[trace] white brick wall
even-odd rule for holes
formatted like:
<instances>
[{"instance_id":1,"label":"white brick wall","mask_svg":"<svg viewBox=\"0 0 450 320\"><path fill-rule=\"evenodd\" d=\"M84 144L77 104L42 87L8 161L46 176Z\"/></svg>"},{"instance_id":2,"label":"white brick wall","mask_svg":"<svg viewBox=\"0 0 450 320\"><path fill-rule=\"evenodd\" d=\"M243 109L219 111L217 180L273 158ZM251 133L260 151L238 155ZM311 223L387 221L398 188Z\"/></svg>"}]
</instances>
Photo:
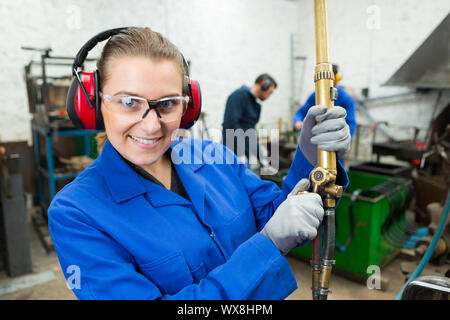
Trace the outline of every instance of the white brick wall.
<instances>
[{"instance_id":1,"label":"white brick wall","mask_svg":"<svg viewBox=\"0 0 450 320\"><path fill-rule=\"evenodd\" d=\"M261 124L276 122L279 116L290 123L289 112L290 84L290 53L289 38L291 33L296 33L296 54L308 56L300 98L302 103L313 89L314 45L313 0L288 1L282 0L149 0L145 1L93 0L58 0L2 0L0 7L0 32L2 39L0 50L1 63L0 86L0 141L30 140L29 114L23 75L23 67L32 57L39 58L36 53L20 50L21 45L40 47L51 46L55 55L73 55L85 41L96 33L112 27L127 25L148 26L162 33L175 43L192 62L192 76L200 81L208 127L220 128L226 99L231 91L243 84L250 85L258 74L269 71L276 79L280 86L268 101L263 103ZM341 66L344 77L342 84L353 88L358 94L363 87L369 87L372 97L404 92L408 89L381 86L406 60L440 22L450 10L450 2L446 0L423 1L419 0L328 0L330 39L330 57ZM436 98L436 92L430 94L397 101L393 104L381 103L373 104L369 110L377 120L403 125L427 126L431 116L431 108ZM297 63L297 91L299 89L301 63ZM443 95L439 109L449 100L450 92ZM93 50L91 56L99 56L101 46ZM358 121L365 123L365 117L359 116ZM374 20L378 11L380 20Z\"/></svg>"},{"instance_id":2,"label":"white brick wall","mask_svg":"<svg viewBox=\"0 0 450 320\"><path fill-rule=\"evenodd\" d=\"M342 85L350 87L359 95L361 88L370 87L370 97L384 96L407 91L407 88L381 86L405 61L422 43L450 11L450 1L444 0L423 1L419 0L348 0L342 1L328 0L328 17L331 60L339 64L343 75ZM369 111L377 121L387 121L394 125L427 127L431 118L432 109L436 100L437 92L432 92L424 95L371 104ZM315 62L313 0L298 0L298 9L297 54L307 56L306 74L300 101L304 102L308 95L314 90L313 80L313 73ZM438 111L444 107L450 100L450 92L446 91L443 96ZM358 115L358 122L366 123L365 116ZM403 132L392 131L397 135Z\"/></svg>"},{"instance_id":3,"label":"white brick wall","mask_svg":"<svg viewBox=\"0 0 450 320\"><path fill-rule=\"evenodd\" d=\"M39 0L2 0L0 6L0 34L2 38L0 50L1 65L0 84L0 141L31 140L28 106L22 68L32 57L39 58L38 54L21 50L20 46L51 47L54 55L64 55L73 56L84 42L97 33L106 29L119 26L147 26L164 34L181 49L187 59L192 61L191 76L201 82L204 110L207 114L207 122L210 127L220 128L226 99L229 93L243 84L252 84L257 75L264 72L272 73L280 87L263 106L261 122L269 122L281 116L287 118L289 110L290 81L289 58L289 35L297 31L296 3L282 0L140 0L121 1L117 0ZM99 57L100 47L93 50L90 56Z\"/></svg>"}]
</instances>

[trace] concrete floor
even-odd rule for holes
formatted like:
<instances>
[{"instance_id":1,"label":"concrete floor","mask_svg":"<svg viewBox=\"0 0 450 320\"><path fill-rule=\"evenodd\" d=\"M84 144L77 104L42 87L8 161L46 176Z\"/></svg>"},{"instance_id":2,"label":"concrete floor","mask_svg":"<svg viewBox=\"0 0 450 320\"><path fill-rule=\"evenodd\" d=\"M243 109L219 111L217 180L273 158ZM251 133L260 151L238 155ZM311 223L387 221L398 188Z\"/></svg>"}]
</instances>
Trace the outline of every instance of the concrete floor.
<instances>
[{"instance_id":1,"label":"concrete floor","mask_svg":"<svg viewBox=\"0 0 450 320\"><path fill-rule=\"evenodd\" d=\"M66 300L77 299L71 290L67 287L55 250L47 253L39 238L37 233L32 225L29 225L30 235L30 245L33 274L37 275L43 272L50 271L54 274L55 280L46 282L16 291L8 294L0 295L0 300L58 300L62 299ZM22 279L27 279L29 275L22 276L13 278L9 277L5 271L0 271L0 286L10 283L14 284L15 281Z\"/></svg>"},{"instance_id":2,"label":"concrete floor","mask_svg":"<svg viewBox=\"0 0 450 320\"><path fill-rule=\"evenodd\" d=\"M55 300L71 300L76 298L65 282L56 253L54 251L47 253L41 243L35 230L30 225L31 253L33 274L38 275L43 272L54 273L54 280L49 281L2 295L0 295L0 300L38 300L42 299ZM385 290L368 289L365 283L360 283L350 280L338 275L333 274L330 282L333 293L329 295L329 300L392 300L401 288L405 279L400 270L400 264L404 259L397 257L391 263L381 270L381 276L387 284L387 288L382 288ZM309 263L304 261L299 260L296 256L288 255L287 258L297 280L299 288L286 299L291 300L311 300L311 269ZM8 277L5 271L0 271L0 288L26 278L29 275L13 278Z\"/></svg>"}]
</instances>

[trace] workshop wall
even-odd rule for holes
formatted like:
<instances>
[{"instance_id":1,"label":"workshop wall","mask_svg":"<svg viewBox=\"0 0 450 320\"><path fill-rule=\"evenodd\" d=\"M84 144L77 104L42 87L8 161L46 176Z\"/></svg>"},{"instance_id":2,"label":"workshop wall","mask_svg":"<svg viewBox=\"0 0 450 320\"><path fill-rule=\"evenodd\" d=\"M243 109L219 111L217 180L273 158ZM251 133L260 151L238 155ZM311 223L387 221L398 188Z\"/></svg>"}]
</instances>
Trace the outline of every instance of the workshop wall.
<instances>
[{"instance_id":1,"label":"workshop wall","mask_svg":"<svg viewBox=\"0 0 450 320\"><path fill-rule=\"evenodd\" d=\"M290 88L289 50L289 35L297 31L297 3L283 0L234 0L220 1L198 0L154 0L140 1L100 0L92 1L19 0L15 1L2 1L0 9L0 32L3 38L0 54L2 66L0 77L0 141L25 140L31 142L30 121L25 85L23 78L23 67L33 57L39 61L39 53L20 50L21 45L42 48L51 46L53 55L74 56L82 44L95 34L108 28L120 26L148 26L165 35L180 48L188 60L192 63L191 76L200 81L204 108L207 116L206 120L209 127L220 129L227 95L243 84L251 85L258 74L265 72L272 74L279 84L279 88L268 101L263 104L261 123L276 122L277 117L288 117ZM89 57L99 57L101 46L92 51Z\"/></svg>"},{"instance_id":2,"label":"workshop wall","mask_svg":"<svg viewBox=\"0 0 450 320\"><path fill-rule=\"evenodd\" d=\"M367 87L370 91L370 98L390 95L410 91L406 87L383 87L382 84L386 82L423 42L450 11L450 2L446 0L423 1L419 0L355 0L337 1L329 0L328 5L328 13L330 52L331 59L339 65L343 75L342 85L351 88L356 96L361 97L361 89ZM385 121L398 126L408 126L429 127L438 92L433 91L429 93L371 103L368 110L377 121ZM315 61L313 0L298 0L298 29L296 33L296 54L307 57L304 80L297 73L296 82L296 91L302 104L314 89L313 76ZM390 129L389 132L400 138L411 139L411 130L397 129ZM450 93L447 89L442 96L434 116L450 101ZM358 114L358 123L367 123L367 119L362 114ZM297 68L301 70L301 63L297 62ZM379 133L376 138L384 138Z\"/></svg>"}]
</instances>

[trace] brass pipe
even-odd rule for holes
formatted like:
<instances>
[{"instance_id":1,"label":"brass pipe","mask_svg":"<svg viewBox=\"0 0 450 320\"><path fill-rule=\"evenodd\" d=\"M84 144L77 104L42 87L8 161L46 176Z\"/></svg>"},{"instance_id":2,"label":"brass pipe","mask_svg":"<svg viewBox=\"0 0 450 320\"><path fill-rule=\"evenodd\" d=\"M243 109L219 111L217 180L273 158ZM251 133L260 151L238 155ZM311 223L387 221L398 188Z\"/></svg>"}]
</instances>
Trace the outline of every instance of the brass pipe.
<instances>
[{"instance_id":1,"label":"brass pipe","mask_svg":"<svg viewBox=\"0 0 450 320\"><path fill-rule=\"evenodd\" d=\"M327 11L326 0L314 0L314 7L315 27L316 49L316 60L317 64L324 63L329 63L328 36Z\"/></svg>"},{"instance_id":2,"label":"brass pipe","mask_svg":"<svg viewBox=\"0 0 450 320\"><path fill-rule=\"evenodd\" d=\"M313 191L321 195L325 212L323 220L323 224L318 232L318 239L313 240L312 264L313 274L313 299L326 300L329 292L329 286L332 269L335 240L335 199L341 196L343 191L341 186L335 184L337 173L336 153L322 150L318 150L317 158L318 162L317 166L311 173L310 177L313 187ZM324 105L328 109L334 107L334 101L337 97L337 92L334 86L334 75L332 65L329 61L328 34L327 9L326 0L314 0L315 33L316 47L316 62L314 79L315 85L315 89L316 105ZM319 252L318 253L317 244L323 242ZM320 266L317 268L318 254L320 257ZM323 233L322 239L319 238L321 233Z\"/></svg>"}]
</instances>

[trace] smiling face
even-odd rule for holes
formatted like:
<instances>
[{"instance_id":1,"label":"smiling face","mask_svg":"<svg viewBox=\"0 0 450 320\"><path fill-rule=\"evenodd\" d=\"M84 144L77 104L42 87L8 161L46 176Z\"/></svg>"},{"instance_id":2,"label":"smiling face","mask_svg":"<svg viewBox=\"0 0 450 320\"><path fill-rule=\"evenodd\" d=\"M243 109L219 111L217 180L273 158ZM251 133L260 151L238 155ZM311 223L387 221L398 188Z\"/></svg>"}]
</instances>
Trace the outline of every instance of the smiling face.
<instances>
[{"instance_id":1,"label":"smiling face","mask_svg":"<svg viewBox=\"0 0 450 320\"><path fill-rule=\"evenodd\" d=\"M122 116L112 109L109 101L102 100L101 109L108 139L118 152L129 161L139 166L151 166L157 164L170 146L172 133L179 127L181 119L170 122L161 122L153 108L142 120L142 115L131 122L129 118ZM131 95L153 100L165 97L182 95L183 77L175 62L168 60L155 61L146 57L136 57L124 56L110 60L108 66L108 76L102 87L102 93L106 95Z\"/></svg>"}]
</instances>

